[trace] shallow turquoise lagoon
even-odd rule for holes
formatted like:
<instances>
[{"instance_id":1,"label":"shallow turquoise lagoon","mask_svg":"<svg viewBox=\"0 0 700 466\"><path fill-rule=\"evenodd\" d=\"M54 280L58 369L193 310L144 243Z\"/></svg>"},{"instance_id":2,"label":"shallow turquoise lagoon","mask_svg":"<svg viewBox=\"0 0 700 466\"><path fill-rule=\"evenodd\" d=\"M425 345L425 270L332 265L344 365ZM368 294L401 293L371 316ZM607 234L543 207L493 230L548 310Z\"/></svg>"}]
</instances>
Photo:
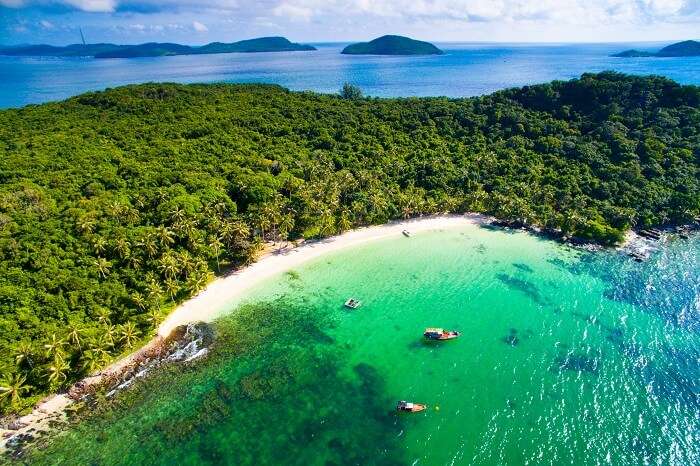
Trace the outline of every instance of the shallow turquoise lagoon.
<instances>
[{"instance_id":1,"label":"shallow turquoise lagoon","mask_svg":"<svg viewBox=\"0 0 700 466\"><path fill-rule=\"evenodd\" d=\"M489 464L674 464L700 464L700 270L700 240L672 241L642 265L614 251L587 253L523 233L473 226L392 238L329 254L257 286L217 324L222 335L210 358L199 363L167 369L121 395L120 407L85 422L27 459L35 463L88 464L402 464L413 465ZM463 336L453 341L428 345L421 336L428 325L460 330ZM392 407L400 398L428 404L428 411L412 415L396 415ZM351 295L364 301L360 309L349 311L341 305Z\"/></svg>"}]
</instances>

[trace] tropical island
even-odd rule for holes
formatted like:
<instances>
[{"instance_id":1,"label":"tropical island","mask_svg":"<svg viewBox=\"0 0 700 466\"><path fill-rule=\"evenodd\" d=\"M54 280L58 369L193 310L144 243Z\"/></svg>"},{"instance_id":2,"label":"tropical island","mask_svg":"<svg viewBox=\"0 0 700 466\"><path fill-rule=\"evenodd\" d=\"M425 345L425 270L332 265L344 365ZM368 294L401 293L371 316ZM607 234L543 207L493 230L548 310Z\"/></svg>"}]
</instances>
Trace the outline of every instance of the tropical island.
<instances>
[{"instance_id":1,"label":"tropical island","mask_svg":"<svg viewBox=\"0 0 700 466\"><path fill-rule=\"evenodd\" d=\"M386 35L367 42L352 44L344 48L341 53L348 55L437 55L445 53L431 43L412 39L407 37L392 35Z\"/></svg>"},{"instance_id":2,"label":"tropical island","mask_svg":"<svg viewBox=\"0 0 700 466\"><path fill-rule=\"evenodd\" d=\"M635 57L683 57L700 56L700 42L692 40L689 40L673 44L672 44L663 48L657 52L641 51L633 49L614 54L611 56L624 58Z\"/></svg>"},{"instance_id":3,"label":"tropical island","mask_svg":"<svg viewBox=\"0 0 700 466\"><path fill-rule=\"evenodd\" d=\"M172 43L148 43L136 45L98 44L74 44L62 47L46 45L31 45L0 48L0 55L19 56L85 57L106 58L124 58L206 54L229 53L248 53L271 52L306 51L316 50L314 46L294 43L283 37L264 37L229 43L214 42L201 46L191 46Z\"/></svg>"},{"instance_id":4,"label":"tropical island","mask_svg":"<svg viewBox=\"0 0 700 466\"><path fill-rule=\"evenodd\" d=\"M84 94L65 101L0 111L0 172L4 178L0 190L0 335L1 411L24 412L47 394L60 391L143 344L173 308L199 292L216 274L254 262L269 241L324 238L358 227L440 213L480 212L523 225L534 225L553 234L611 245L620 242L628 228L688 223L700 214L700 89L659 77L637 77L607 72L568 81L511 89L476 98L367 99L349 85L340 96L290 91L277 86L221 84L143 84Z\"/></svg>"}]
</instances>

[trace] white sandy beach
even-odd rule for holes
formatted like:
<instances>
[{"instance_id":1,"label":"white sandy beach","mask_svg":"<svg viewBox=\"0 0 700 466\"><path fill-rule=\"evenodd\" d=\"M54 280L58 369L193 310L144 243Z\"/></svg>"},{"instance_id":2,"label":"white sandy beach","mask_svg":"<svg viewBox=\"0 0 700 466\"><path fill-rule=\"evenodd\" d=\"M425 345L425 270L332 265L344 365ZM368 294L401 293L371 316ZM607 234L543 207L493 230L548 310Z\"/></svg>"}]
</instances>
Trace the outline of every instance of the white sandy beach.
<instances>
[{"instance_id":1,"label":"white sandy beach","mask_svg":"<svg viewBox=\"0 0 700 466\"><path fill-rule=\"evenodd\" d=\"M177 326L200 321L208 322L219 316L238 298L255 285L280 273L288 271L308 261L327 253L394 236L403 240L402 231L407 230L412 233L486 223L491 218L478 214L433 216L394 222L384 225L367 227L353 230L338 236L318 241L305 242L301 246L279 250L273 248L254 264L214 280L202 291L176 308L160 326L156 337L144 347L104 369L99 375L90 378L91 383L98 381L102 375L115 372L133 361L156 340L167 336ZM45 430L49 420L58 418L66 407L72 402L66 394L56 394L41 403L31 412L18 420L25 427L15 430L0 429L0 448L4 447L6 442L18 434L27 433L30 429Z\"/></svg>"},{"instance_id":2,"label":"white sandy beach","mask_svg":"<svg viewBox=\"0 0 700 466\"><path fill-rule=\"evenodd\" d=\"M367 227L353 230L341 235L320 241L309 241L298 247L269 253L252 265L215 280L197 295L179 306L160 326L158 332L162 336L167 336L176 326L198 321L210 321L221 314L224 309L252 287L275 275L292 269L308 261L327 253L359 245L368 242L394 236L401 237L403 229L413 233L424 231L458 227L470 224L478 224L486 222L490 218L477 214L453 215L434 216L389 223L384 225Z\"/></svg>"}]
</instances>

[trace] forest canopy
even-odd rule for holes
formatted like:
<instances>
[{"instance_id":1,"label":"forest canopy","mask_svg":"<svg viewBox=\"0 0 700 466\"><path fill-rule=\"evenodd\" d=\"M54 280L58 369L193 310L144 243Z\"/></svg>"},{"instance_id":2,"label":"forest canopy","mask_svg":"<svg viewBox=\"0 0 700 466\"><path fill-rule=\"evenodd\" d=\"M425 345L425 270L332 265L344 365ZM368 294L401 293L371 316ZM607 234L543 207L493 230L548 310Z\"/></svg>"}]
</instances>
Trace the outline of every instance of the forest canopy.
<instances>
[{"instance_id":1,"label":"forest canopy","mask_svg":"<svg viewBox=\"0 0 700 466\"><path fill-rule=\"evenodd\" d=\"M432 213L477 211L606 244L617 243L628 228L686 222L700 214L700 89L657 77L634 77L608 72L567 81L507 90L487 96L462 99L434 98L382 99L294 92L272 85L196 84L143 84L84 94L66 101L0 111L0 378L2 410L19 411L37 400L40 395L62 389L140 343L175 304L201 289L215 272L254 260L265 240L329 236L356 226Z\"/></svg>"}]
</instances>

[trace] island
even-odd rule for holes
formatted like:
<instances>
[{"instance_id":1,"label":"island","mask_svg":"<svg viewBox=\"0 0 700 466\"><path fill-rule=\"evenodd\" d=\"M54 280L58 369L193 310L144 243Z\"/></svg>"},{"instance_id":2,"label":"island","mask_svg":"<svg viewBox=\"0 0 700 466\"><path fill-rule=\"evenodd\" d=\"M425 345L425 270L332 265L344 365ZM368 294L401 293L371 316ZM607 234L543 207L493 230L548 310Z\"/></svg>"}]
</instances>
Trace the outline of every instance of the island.
<instances>
[{"instance_id":1,"label":"island","mask_svg":"<svg viewBox=\"0 0 700 466\"><path fill-rule=\"evenodd\" d=\"M67 100L0 111L0 289L0 387L15 387L0 403L0 414L24 411L50 393L61 391L146 342L176 305L197 294L214 276L256 261L269 242L326 238L359 227L442 213L482 212L507 222L536 227L548 233L611 245L621 242L629 228L689 223L700 214L700 160L697 156L700 87L681 85L659 76L631 76L609 72L467 98L369 98L291 91L274 85L149 83L87 93Z\"/></svg>"},{"instance_id":2,"label":"island","mask_svg":"<svg viewBox=\"0 0 700 466\"><path fill-rule=\"evenodd\" d=\"M0 55L15 56L85 57L106 58L125 58L207 54L226 53L288 52L293 51L315 51L315 47L309 45L294 43L283 37L263 37L230 43L213 42L202 46L191 46L173 43L147 43L135 45L122 45L106 43L92 44L72 44L67 46L35 45L12 46L0 48Z\"/></svg>"},{"instance_id":3,"label":"island","mask_svg":"<svg viewBox=\"0 0 700 466\"><path fill-rule=\"evenodd\" d=\"M369 42L365 42L352 44L344 48L341 53L348 55L439 55L445 53L431 43L412 39L407 37L392 35L385 35Z\"/></svg>"},{"instance_id":4,"label":"island","mask_svg":"<svg viewBox=\"0 0 700 466\"><path fill-rule=\"evenodd\" d=\"M700 56L700 42L692 40L686 40L688 41L679 42L663 48L657 52L643 51L633 49L611 55L614 57L628 58L633 57L683 57Z\"/></svg>"}]
</instances>

